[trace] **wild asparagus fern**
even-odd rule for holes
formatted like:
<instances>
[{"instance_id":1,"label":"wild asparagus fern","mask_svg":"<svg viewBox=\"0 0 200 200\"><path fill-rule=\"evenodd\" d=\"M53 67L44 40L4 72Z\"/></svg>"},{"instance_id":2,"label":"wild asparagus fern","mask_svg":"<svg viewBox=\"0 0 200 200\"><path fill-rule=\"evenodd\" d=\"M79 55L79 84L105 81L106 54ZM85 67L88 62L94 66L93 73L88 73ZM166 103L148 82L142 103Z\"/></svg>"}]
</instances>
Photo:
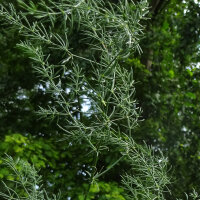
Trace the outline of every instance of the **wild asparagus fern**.
<instances>
[{"instance_id":1,"label":"wild asparagus fern","mask_svg":"<svg viewBox=\"0 0 200 200\"><path fill-rule=\"evenodd\" d=\"M109 1L97 0L56 0L39 1L37 5L32 2L26 3L20 0L21 10L17 11L11 3L8 8L1 6L0 14L9 24L18 29L25 39L18 45L34 62L33 66L38 75L40 75L45 83L48 83L47 91L51 93L56 105L44 108L40 108L39 114L44 117L56 118L58 122L58 127L67 134L63 138L75 143L80 141L87 144L94 156L92 167L93 171L89 175L91 184L102 176L118 163L124 159L129 163L131 170L126 174L121 174L123 186L127 192L127 199L157 199L161 200L164 199L163 193L169 181L166 175L166 159L163 157L156 157L150 148L137 145L132 138L133 132L139 121L140 111L134 98L135 93L133 75L133 70L124 68L122 64L124 60L135 51L142 52L138 42L143 35L143 27L140 20L146 20L145 16L148 12L148 5L146 0L143 0L136 4L133 1L123 0L115 4ZM119 147L121 156L110 166L103 171L97 171L97 165L99 156L103 151L107 151L111 145ZM90 110L85 112L81 110L81 103L85 97L92 106ZM79 35L78 42L85 47L78 49L74 43L70 42L74 32ZM89 123L82 120L83 116L87 117L92 116ZM63 84L63 79L68 80L70 83L67 87ZM55 62L54 56L57 53L59 60ZM89 187L84 197L87 199ZM67 95L66 88L70 93L70 97ZM88 75L87 69L90 69L90 75ZM39 196L33 199L39 199Z\"/></svg>"}]
</instances>

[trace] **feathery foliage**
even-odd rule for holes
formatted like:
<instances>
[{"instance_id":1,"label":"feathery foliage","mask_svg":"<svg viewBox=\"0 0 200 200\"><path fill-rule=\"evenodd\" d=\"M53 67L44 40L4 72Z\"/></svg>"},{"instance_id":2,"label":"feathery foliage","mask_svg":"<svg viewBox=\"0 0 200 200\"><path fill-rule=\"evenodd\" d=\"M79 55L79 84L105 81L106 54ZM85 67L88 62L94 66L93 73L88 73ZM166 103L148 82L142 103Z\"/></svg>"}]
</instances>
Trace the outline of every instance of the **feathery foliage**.
<instances>
[{"instance_id":1,"label":"feathery foliage","mask_svg":"<svg viewBox=\"0 0 200 200\"><path fill-rule=\"evenodd\" d=\"M134 98L135 91L134 89L133 70L122 67L121 62L135 51L141 52L142 51L139 45L139 40L143 35L143 27L141 23L148 11L148 5L146 0L144 0L136 4L132 1L122 0L118 4L114 4L108 1L82 0L78 1L74 0L65 0L53 1L55 0L41 1L37 7L31 0L28 4L20 0L22 10L17 11L11 3L8 7L1 6L0 16L3 16L4 20L19 30L24 37L24 41L17 45L34 61L33 66L35 70L45 83L48 83L48 91L56 103L55 106L51 106L44 108L40 108L39 114L43 117L57 120L58 126L65 134L64 139L68 140L74 144L79 143L86 143L90 149L89 153L93 155L92 171L88 173L90 184L94 183L103 175L118 163L123 160L129 163L131 170L125 174L121 174L123 187L127 190L127 199L165 199L163 193L169 181L166 175L166 159L162 157L155 157L151 148L139 146L133 141L132 136L139 120L140 111ZM116 146L120 151L121 156L112 165L107 167L104 171L98 171L97 168L98 159L102 151L108 151L111 145ZM80 52L76 47L71 46L70 40L73 36L74 31L80 35L80 42L86 49ZM89 111L82 111L81 103L85 98L92 105ZM62 81L65 77L71 83L67 86L64 86ZM87 75L87 69L81 63L86 62L91 74ZM55 53L59 54L60 60L55 62L54 57ZM86 123L81 119L85 117L93 119ZM73 101L69 100L66 90L70 91L70 96ZM85 193L85 200L87 199L90 187ZM31 199L42 199L43 197L36 197L32 196ZM65 126L60 124L60 120L65 121ZM59 32L55 27L59 27Z\"/></svg>"},{"instance_id":2,"label":"feathery foliage","mask_svg":"<svg viewBox=\"0 0 200 200\"><path fill-rule=\"evenodd\" d=\"M47 193L42 187L41 180L41 176L38 175L38 173L35 168L28 163L24 161L19 159L15 161L12 157L8 156L4 159L4 163L6 164L9 169L11 169L13 177L15 177L15 180L10 180L10 182L14 183L14 188L9 187L7 184L3 183L5 187L6 191L6 193L4 193L0 192L0 196L1 196L5 199L11 200L10 199L20 200L24 199L29 200L45 200L43 199L50 200L56 200L60 199L59 196L54 195L52 196L54 197L50 198Z\"/></svg>"}]
</instances>

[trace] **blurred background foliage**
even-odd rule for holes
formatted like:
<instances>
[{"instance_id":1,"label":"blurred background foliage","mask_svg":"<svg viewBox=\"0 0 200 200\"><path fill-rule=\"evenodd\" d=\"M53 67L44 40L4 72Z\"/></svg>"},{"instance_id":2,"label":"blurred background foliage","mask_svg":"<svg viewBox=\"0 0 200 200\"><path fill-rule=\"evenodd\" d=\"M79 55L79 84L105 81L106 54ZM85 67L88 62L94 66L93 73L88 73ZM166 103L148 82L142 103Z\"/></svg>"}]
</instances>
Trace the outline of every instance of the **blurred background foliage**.
<instances>
[{"instance_id":1,"label":"blurred background foliage","mask_svg":"<svg viewBox=\"0 0 200 200\"><path fill-rule=\"evenodd\" d=\"M134 68L134 74L136 93L135 97L143 111L140 124L136 129L133 138L141 144L144 140L148 145L152 145L155 151L161 149L169 159L169 173L172 177L171 194L166 194L167 199L183 198L185 192L191 192L193 187L200 193L200 102L200 0L149 0L150 8L149 20L143 23L146 27L145 36L140 42L144 53L131 55L122 64L125 68ZM27 56L23 56L16 46L20 39L19 33L12 29L7 29L7 24L1 24L0 29L0 136L0 164L4 153L27 160L33 164L39 169L44 178L46 187L53 192L61 191L64 199L69 198L83 200L83 195L78 188L87 188L85 181L87 179L86 172L91 170L90 166L91 160L84 156L87 147L80 143L75 145L66 141L58 142L62 132L56 127L56 122L38 118L36 113L38 106L53 105L53 101L49 94L45 92L46 84L41 82L34 72ZM119 186L119 169L127 170L127 163L122 163L112 170L109 175L102 178L100 182L91 186L89 199L116 199L123 200L123 190ZM80 37L79 32L73 32L70 42L80 54L85 47L79 45ZM100 168L114 161L117 156L115 151L104 155ZM0 174L1 179L11 178L8 170L1 165ZM8 1L1 0L0 3L6 3L11 2L19 6L17 2L12 0ZM82 120L92 120L92 116L84 116ZM86 67L86 71L89 77L91 71ZM78 102L80 107L84 107L82 102ZM60 56L55 54L55 60ZM69 101L74 97L69 95ZM83 61L80 65L87 65ZM36 5L40 1L35 1Z\"/></svg>"}]
</instances>

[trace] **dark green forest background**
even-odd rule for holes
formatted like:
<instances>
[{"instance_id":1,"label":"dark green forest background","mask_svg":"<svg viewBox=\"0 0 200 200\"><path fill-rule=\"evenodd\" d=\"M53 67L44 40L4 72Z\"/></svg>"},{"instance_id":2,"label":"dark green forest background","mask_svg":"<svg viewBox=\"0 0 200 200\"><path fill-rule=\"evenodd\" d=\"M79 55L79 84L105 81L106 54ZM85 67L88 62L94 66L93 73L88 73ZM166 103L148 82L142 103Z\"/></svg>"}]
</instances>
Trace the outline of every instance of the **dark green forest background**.
<instances>
[{"instance_id":1,"label":"dark green forest background","mask_svg":"<svg viewBox=\"0 0 200 200\"><path fill-rule=\"evenodd\" d=\"M156 152L161 149L168 160L169 175L172 183L169 187L172 194L166 193L166 199L184 198L184 192L190 193L193 188L200 193L200 84L200 2L196 0L149 0L150 8L149 19L144 22L145 27L145 34L140 43L143 53L131 55L121 64L128 68L133 68L136 92L135 98L142 110L141 120L132 137L139 143L151 145ZM84 144L75 145L65 141L58 142L58 139L63 132L56 127L56 120L40 119L36 112L39 106L54 105L53 101L45 89L48 85L42 82L32 69L32 65L27 56L22 54L15 46L22 39L17 31L7 27L5 23L0 24L0 164L5 152L15 158L19 157L33 163L44 177L44 185L51 191L56 193L59 189L65 197L72 197L72 199L83 199L80 188L87 187L87 177L86 173L92 161L83 155L86 151ZM90 198L95 200L95 194L100 193L102 199L123 199L123 190L119 185L120 179L118 169L128 170L126 163L122 162L110 172L109 176L104 176L99 184L100 190L94 185L91 191ZM118 153L110 152L103 155L102 163L99 163L99 168L115 161ZM84 46L80 45L79 33L75 31L71 41L80 53ZM11 178L8 170L1 164L0 171L0 180ZM1 0L0 3L6 3L11 2L18 6L17 0L7 1ZM92 120L92 116L83 116L83 121ZM83 106L82 102L77 102L79 107ZM86 69L89 77L91 69ZM55 59L60 56L55 54ZM87 64L82 61L81 65Z\"/></svg>"}]
</instances>

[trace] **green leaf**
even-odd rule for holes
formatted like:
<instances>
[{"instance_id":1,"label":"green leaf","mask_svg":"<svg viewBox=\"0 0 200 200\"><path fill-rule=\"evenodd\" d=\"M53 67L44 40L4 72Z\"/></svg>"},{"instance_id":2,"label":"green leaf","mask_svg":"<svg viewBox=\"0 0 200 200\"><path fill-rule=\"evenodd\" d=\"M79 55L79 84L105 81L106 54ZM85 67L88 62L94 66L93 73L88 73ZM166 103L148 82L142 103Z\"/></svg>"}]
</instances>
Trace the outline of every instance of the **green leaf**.
<instances>
[{"instance_id":1,"label":"green leaf","mask_svg":"<svg viewBox=\"0 0 200 200\"><path fill-rule=\"evenodd\" d=\"M187 92L186 95L188 97L191 99L196 99L196 94L195 93Z\"/></svg>"},{"instance_id":2,"label":"green leaf","mask_svg":"<svg viewBox=\"0 0 200 200\"><path fill-rule=\"evenodd\" d=\"M175 75L173 70L169 70L168 74L169 72L169 77L172 78L174 78Z\"/></svg>"}]
</instances>

